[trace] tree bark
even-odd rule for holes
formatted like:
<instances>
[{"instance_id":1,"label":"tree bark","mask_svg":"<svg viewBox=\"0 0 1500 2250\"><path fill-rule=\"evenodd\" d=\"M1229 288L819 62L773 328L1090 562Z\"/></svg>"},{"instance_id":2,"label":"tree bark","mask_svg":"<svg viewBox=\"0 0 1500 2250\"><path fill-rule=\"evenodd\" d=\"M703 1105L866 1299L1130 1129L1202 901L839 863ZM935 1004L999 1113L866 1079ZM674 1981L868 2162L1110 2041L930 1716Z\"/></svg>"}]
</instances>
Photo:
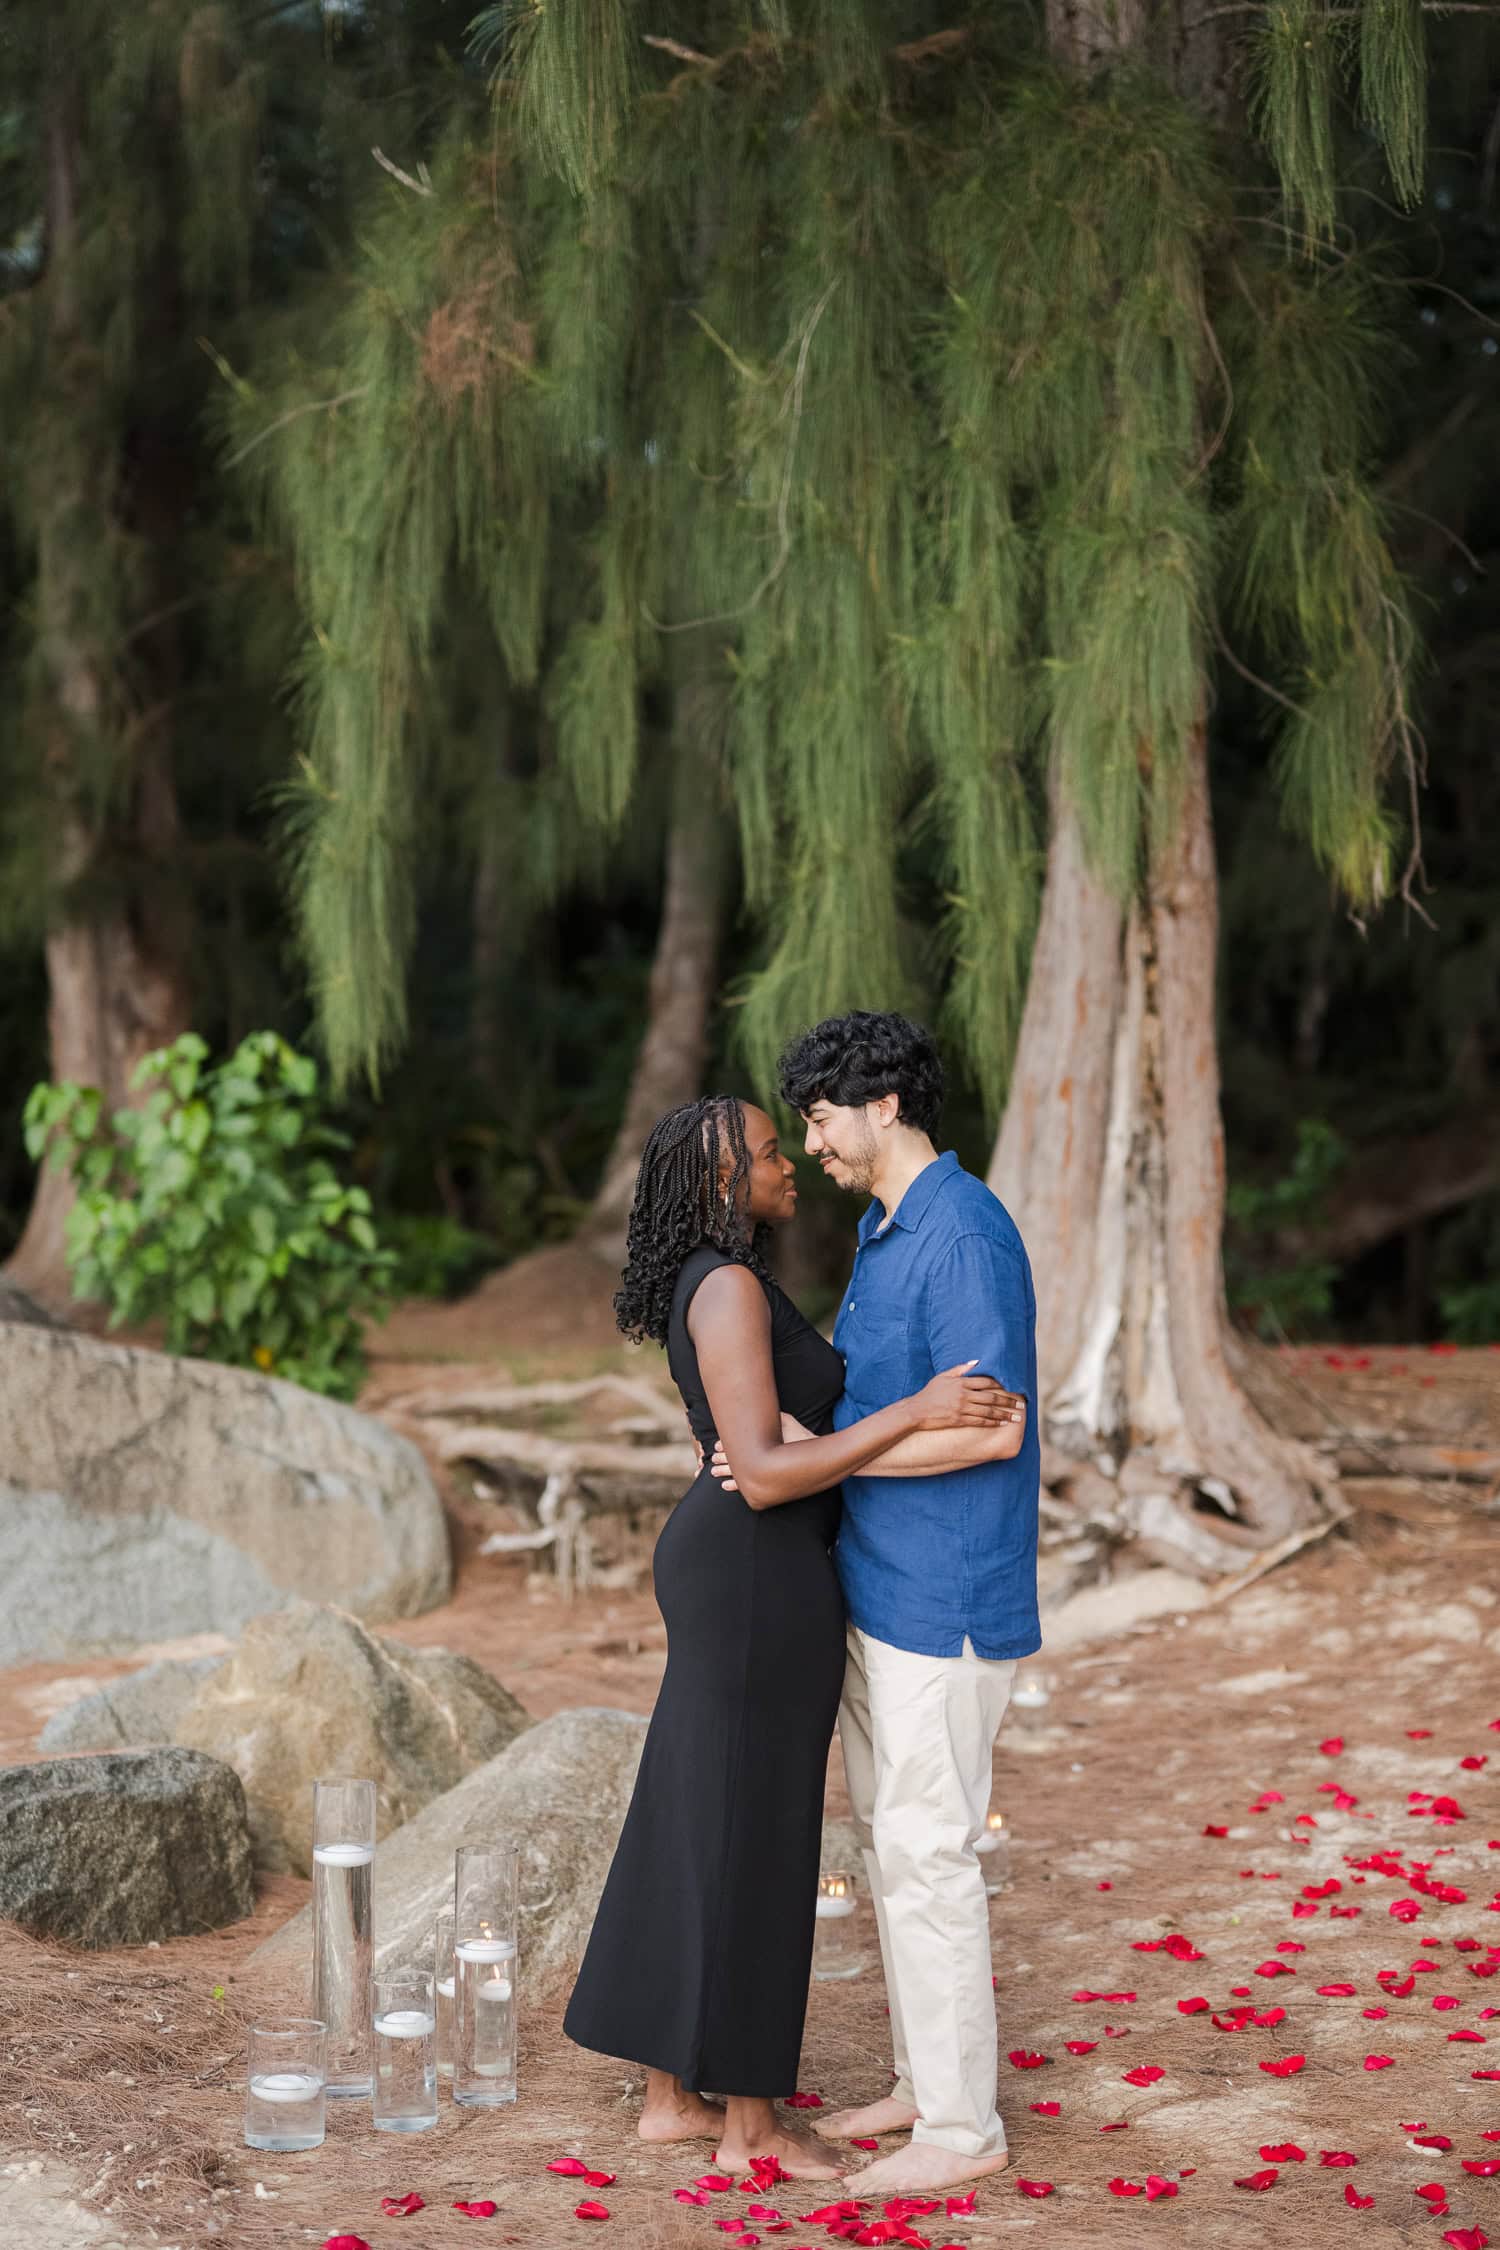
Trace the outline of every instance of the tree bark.
<instances>
[{"instance_id":1,"label":"tree bark","mask_svg":"<svg viewBox=\"0 0 1500 2250\"><path fill-rule=\"evenodd\" d=\"M989 1178L1022 1225L1036 1273L1043 1435L1062 1453L1099 1462L1116 1478L1126 1515L1147 1548L1191 1568L1231 1567L1241 1546L1270 1544L1317 1514L1328 1471L1314 1454L1272 1431L1235 1380L1229 1364L1221 1249L1224 1185L1214 1005L1217 893L1203 731L1191 746L1189 778L1177 833L1158 849L1143 897L1123 909L1088 867L1076 815L1055 790L1046 886L1009 1100Z\"/></svg>"},{"instance_id":2,"label":"tree bark","mask_svg":"<svg viewBox=\"0 0 1500 2250\"><path fill-rule=\"evenodd\" d=\"M731 862L727 821L723 806L720 755L725 715L725 679L718 649L696 633L683 656L674 705L672 798L666 852L662 910L649 986L646 1024L618 1134L583 1232L602 1251L621 1250L642 1147L655 1121L669 1108L697 1097L701 1090L711 1008L716 990Z\"/></svg>"},{"instance_id":3,"label":"tree bark","mask_svg":"<svg viewBox=\"0 0 1500 2250\"><path fill-rule=\"evenodd\" d=\"M47 337L54 423L62 440L34 472L45 479L37 509L38 726L46 785L54 808L53 917L46 941L51 1074L100 1088L111 1108L125 1103L136 1063L188 1027L187 981L169 879L160 881L179 840L169 749L160 713L128 711L100 625L94 579L121 538L114 512L121 478L97 404L96 377L79 297L78 258L81 123L72 56L58 59L44 130L46 147ZM73 1192L68 1178L44 1165L22 1236L6 1269L9 1278L43 1301L63 1303L71 1296L62 1232ZM116 775L111 812L92 813L86 768ZM124 885L101 866L121 845L148 873Z\"/></svg>"}]
</instances>

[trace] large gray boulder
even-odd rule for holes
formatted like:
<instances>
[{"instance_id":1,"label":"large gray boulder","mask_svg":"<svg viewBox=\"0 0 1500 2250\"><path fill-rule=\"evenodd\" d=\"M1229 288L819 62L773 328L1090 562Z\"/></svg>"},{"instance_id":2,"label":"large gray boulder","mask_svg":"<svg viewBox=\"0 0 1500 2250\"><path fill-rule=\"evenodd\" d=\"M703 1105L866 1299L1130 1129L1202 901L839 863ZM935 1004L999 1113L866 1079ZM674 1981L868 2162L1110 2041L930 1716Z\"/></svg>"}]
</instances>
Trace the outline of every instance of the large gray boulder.
<instances>
[{"instance_id":1,"label":"large gray boulder","mask_svg":"<svg viewBox=\"0 0 1500 2250\"><path fill-rule=\"evenodd\" d=\"M246 1787L258 1865L272 1871L311 1872L313 1783L321 1776L361 1776L376 1781L378 1836L387 1835L503 1749L531 1722L510 1692L471 1659L443 1649L414 1649L374 1635L342 1610L301 1603L248 1624L235 1650L205 1678L175 1724L175 1740L227 1761Z\"/></svg>"},{"instance_id":2,"label":"large gray boulder","mask_svg":"<svg viewBox=\"0 0 1500 2250\"><path fill-rule=\"evenodd\" d=\"M450 1588L449 1545L441 1501L417 1449L376 1421L286 1382L209 1363L103 1343L68 1330L5 1324L0 1336L0 1666L123 1649L209 1630L234 1634L252 1618L300 1596L333 1602L375 1619L416 1614L444 1600Z\"/></svg>"},{"instance_id":3,"label":"large gray boulder","mask_svg":"<svg viewBox=\"0 0 1500 2250\"><path fill-rule=\"evenodd\" d=\"M377 1971L426 1958L437 1910L452 1900L455 1852L461 1843L511 1840L520 1851L520 1950L528 1988L577 1962L586 1942L634 1783L647 1726L645 1718L614 1709L584 1708L563 1711L532 1726L498 1757L481 1767L383 1843L376 1856L374 1893L375 1963ZM311 1971L311 1916L306 1909L259 1948L254 1959L290 1979Z\"/></svg>"},{"instance_id":4,"label":"large gray boulder","mask_svg":"<svg viewBox=\"0 0 1500 2250\"><path fill-rule=\"evenodd\" d=\"M168 1744L174 1740L179 1723L192 1703L202 1681L223 1663L223 1657L211 1656L190 1659L162 1660L112 1682L52 1715L38 1738L40 1749L55 1755L120 1748L134 1748Z\"/></svg>"},{"instance_id":5,"label":"large gray boulder","mask_svg":"<svg viewBox=\"0 0 1500 2250\"><path fill-rule=\"evenodd\" d=\"M57 1329L66 1325L37 1300L0 1275L0 1323L16 1323Z\"/></svg>"},{"instance_id":6,"label":"large gray boulder","mask_svg":"<svg viewBox=\"0 0 1500 2250\"><path fill-rule=\"evenodd\" d=\"M254 1900L252 1856L244 1795L237 1777L226 1765L190 1750L168 1748L71 1759L0 1769L0 1914L39 1936L91 1947L138 1945L222 1927L249 1914Z\"/></svg>"}]
</instances>

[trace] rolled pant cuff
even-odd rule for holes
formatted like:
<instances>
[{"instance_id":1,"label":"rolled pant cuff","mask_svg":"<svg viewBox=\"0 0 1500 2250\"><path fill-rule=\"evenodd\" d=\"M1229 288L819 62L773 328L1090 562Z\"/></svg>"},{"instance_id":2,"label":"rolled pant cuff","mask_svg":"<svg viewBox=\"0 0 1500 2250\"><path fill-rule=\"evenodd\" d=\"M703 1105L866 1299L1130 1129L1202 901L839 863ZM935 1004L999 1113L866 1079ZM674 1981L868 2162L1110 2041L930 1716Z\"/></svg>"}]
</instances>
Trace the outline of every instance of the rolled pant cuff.
<instances>
[{"instance_id":1,"label":"rolled pant cuff","mask_svg":"<svg viewBox=\"0 0 1500 2250\"><path fill-rule=\"evenodd\" d=\"M912 2132L912 2141L942 2148L960 2157L975 2158L1004 2155L1008 2153L1007 2140L1002 2126L995 2135L985 2136L963 2127L929 2127L919 2119Z\"/></svg>"}]
</instances>

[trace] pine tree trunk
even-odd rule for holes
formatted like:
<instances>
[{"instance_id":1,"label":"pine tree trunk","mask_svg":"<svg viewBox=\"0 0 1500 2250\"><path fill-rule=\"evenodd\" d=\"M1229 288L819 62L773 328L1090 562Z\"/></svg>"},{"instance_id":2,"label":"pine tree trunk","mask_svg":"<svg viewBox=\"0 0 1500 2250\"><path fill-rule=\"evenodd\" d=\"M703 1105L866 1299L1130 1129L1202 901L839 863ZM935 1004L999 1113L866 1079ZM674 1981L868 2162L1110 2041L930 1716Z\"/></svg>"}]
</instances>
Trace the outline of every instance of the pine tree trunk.
<instances>
[{"instance_id":1,"label":"pine tree trunk","mask_svg":"<svg viewBox=\"0 0 1500 2250\"><path fill-rule=\"evenodd\" d=\"M125 1103L136 1063L188 1027L187 983L170 882L137 881L128 893L99 875L108 818L113 846L166 870L179 835L168 749L156 714L126 717L112 683L110 655L96 628L93 574L116 538L108 514L119 480L92 394L89 341L82 331L75 275L80 161L78 115L67 59L56 80L47 122L46 281L54 425L63 441L44 464L38 520L38 728L43 740L45 779L55 811L52 886L57 903L46 944L51 1076L99 1087L111 1108ZM6 1269L8 1277L42 1301L65 1302L71 1294L62 1233L73 1190L67 1177L44 1165L23 1234ZM105 761L124 770L109 814L93 814L88 775Z\"/></svg>"},{"instance_id":2,"label":"pine tree trunk","mask_svg":"<svg viewBox=\"0 0 1500 2250\"><path fill-rule=\"evenodd\" d=\"M989 1179L1026 1234L1036 1276L1044 1435L1061 1453L1097 1462L1118 1478L1124 1512L1146 1550L1200 1571L1233 1567L1238 1547L1269 1544L1318 1516L1325 1475L1315 1455L1273 1431L1236 1382L1225 1351L1228 1329L1221 1256L1224 1186L1214 999L1218 900L1203 732L1194 741L1179 829L1157 856L1142 900L1123 911L1088 868L1075 815L1056 802L1043 905L1012 1085Z\"/></svg>"},{"instance_id":3,"label":"pine tree trunk","mask_svg":"<svg viewBox=\"0 0 1500 2250\"><path fill-rule=\"evenodd\" d=\"M646 1025L619 1130L584 1232L604 1250L622 1246L642 1145L662 1112L701 1092L710 1012L717 986L731 860L718 757L724 722L725 685L719 653L696 636L684 656L674 707L674 774L661 917L649 988Z\"/></svg>"}]
</instances>

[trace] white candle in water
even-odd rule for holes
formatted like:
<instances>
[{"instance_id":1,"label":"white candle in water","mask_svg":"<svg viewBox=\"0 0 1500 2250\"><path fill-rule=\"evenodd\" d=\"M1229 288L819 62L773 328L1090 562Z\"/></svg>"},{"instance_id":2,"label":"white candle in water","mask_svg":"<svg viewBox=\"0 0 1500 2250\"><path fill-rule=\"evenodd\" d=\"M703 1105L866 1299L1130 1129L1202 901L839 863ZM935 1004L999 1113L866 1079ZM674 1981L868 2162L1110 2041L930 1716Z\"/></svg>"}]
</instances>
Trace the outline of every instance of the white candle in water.
<instances>
[{"instance_id":1,"label":"white candle in water","mask_svg":"<svg viewBox=\"0 0 1500 2250\"><path fill-rule=\"evenodd\" d=\"M435 2029L435 2018L421 2010L406 2009L391 2011L374 2019L376 2030L383 2036L400 2040L412 2040L427 2036Z\"/></svg>"},{"instance_id":2,"label":"white candle in water","mask_svg":"<svg viewBox=\"0 0 1500 2250\"><path fill-rule=\"evenodd\" d=\"M291 2103L307 2101L318 2094L321 2082L316 2076L305 2073L285 2072L253 2077L251 2089L256 2098L271 2103Z\"/></svg>"},{"instance_id":3,"label":"white candle in water","mask_svg":"<svg viewBox=\"0 0 1500 2250\"><path fill-rule=\"evenodd\" d=\"M455 1992L455 1980L452 1976L437 1982L436 1989L437 1993L445 1998L453 1999Z\"/></svg>"},{"instance_id":4,"label":"white candle in water","mask_svg":"<svg viewBox=\"0 0 1500 2250\"><path fill-rule=\"evenodd\" d=\"M455 1948L458 1958L470 1962L487 1963L513 1959L516 1951L515 1945L506 1940L475 1939L464 1942Z\"/></svg>"},{"instance_id":5,"label":"white candle in water","mask_svg":"<svg viewBox=\"0 0 1500 2250\"><path fill-rule=\"evenodd\" d=\"M508 2001L512 1996L512 1986L509 1980L504 1977L480 1982L476 1988L476 1996L479 2001L493 2002Z\"/></svg>"},{"instance_id":6,"label":"white candle in water","mask_svg":"<svg viewBox=\"0 0 1500 2250\"><path fill-rule=\"evenodd\" d=\"M315 1847L313 1854L315 1862L330 1866L355 1867L369 1864L374 1858L374 1847L360 1843L340 1843Z\"/></svg>"},{"instance_id":7,"label":"white candle in water","mask_svg":"<svg viewBox=\"0 0 1500 2250\"><path fill-rule=\"evenodd\" d=\"M854 1912L854 1901L850 1898L844 1897L825 1896L817 1898L816 1907L816 1918L822 1919L845 1918Z\"/></svg>"}]
</instances>

